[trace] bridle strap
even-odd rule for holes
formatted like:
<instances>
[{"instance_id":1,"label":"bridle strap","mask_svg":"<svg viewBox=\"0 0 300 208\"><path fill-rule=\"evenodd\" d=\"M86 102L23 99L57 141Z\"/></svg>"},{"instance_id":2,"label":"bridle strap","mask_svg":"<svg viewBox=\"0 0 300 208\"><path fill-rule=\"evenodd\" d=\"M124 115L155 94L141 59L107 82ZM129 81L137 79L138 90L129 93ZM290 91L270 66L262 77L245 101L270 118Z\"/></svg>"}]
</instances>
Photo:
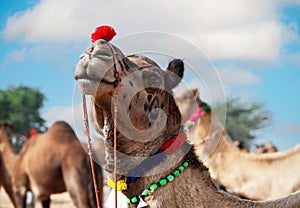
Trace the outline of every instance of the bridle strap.
<instances>
[{"instance_id":1,"label":"bridle strap","mask_svg":"<svg viewBox=\"0 0 300 208\"><path fill-rule=\"evenodd\" d=\"M117 208L117 200L118 202L117 195L118 186L117 181L117 122L118 104L118 93L120 86L120 77L119 73L117 69L115 55L114 57L114 52L113 48L109 42L107 42L108 45L111 51L112 56L113 60L114 71L115 81L115 90L113 98L114 100L114 180L115 188L114 186L115 200L115 208Z\"/></svg>"}]
</instances>

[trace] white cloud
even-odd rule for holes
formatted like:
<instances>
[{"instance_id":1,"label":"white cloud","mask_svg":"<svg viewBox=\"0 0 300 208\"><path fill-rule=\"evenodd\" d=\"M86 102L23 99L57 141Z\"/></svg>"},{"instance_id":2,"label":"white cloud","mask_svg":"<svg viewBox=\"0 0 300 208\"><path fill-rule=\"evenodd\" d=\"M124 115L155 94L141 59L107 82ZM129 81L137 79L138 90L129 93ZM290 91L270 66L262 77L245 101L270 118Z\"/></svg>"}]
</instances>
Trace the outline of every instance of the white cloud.
<instances>
[{"instance_id":1,"label":"white cloud","mask_svg":"<svg viewBox=\"0 0 300 208\"><path fill-rule=\"evenodd\" d=\"M0 66L1 66L1 69L4 69L9 63L14 62L20 62L24 61L27 57L27 51L26 47L23 47L23 48L19 50L15 50L11 52L8 54L6 54Z\"/></svg>"},{"instance_id":2,"label":"white cloud","mask_svg":"<svg viewBox=\"0 0 300 208\"><path fill-rule=\"evenodd\" d=\"M240 69L230 68L225 68L227 69L223 69L219 70L220 75L222 80L224 84L228 86L235 85L252 85L257 84L261 82L261 78L258 76L257 76L250 71Z\"/></svg>"},{"instance_id":3,"label":"white cloud","mask_svg":"<svg viewBox=\"0 0 300 208\"><path fill-rule=\"evenodd\" d=\"M46 41L59 42L63 43L83 40L88 40L90 34L96 26L104 24L114 25L120 36L135 32L148 31L159 31L177 34L193 42L213 59L233 59L267 61L275 59L278 55L281 48L285 41L289 41L293 36L294 31L290 28L281 24L277 10L277 7L281 5L280 1L264 0L230 0L222 4L216 0L209 1L193 0L189 2L181 1L175 3L171 0L159 1L160 0L146 1L123 0L117 2L113 1L79 0L43 0L32 9L18 13L8 19L4 32L4 35L7 40L14 40L18 39L23 41L32 43Z\"/></svg>"},{"instance_id":4,"label":"white cloud","mask_svg":"<svg viewBox=\"0 0 300 208\"><path fill-rule=\"evenodd\" d=\"M273 60L278 57L281 46L283 42L281 34L284 30L281 25L276 22L264 22L232 28L225 28L221 30L213 31L208 31L202 32L200 31L195 42L202 47L203 50L214 59L231 59L233 58L243 60L252 60L265 61Z\"/></svg>"},{"instance_id":5,"label":"white cloud","mask_svg":"<svg viewBox=\"0 0 300 208\"><path fill-rule=\"evenodd\" d=\"M46 112L44 113L43 117L46 121L46 126L49 127L53 125L56 121L64 121L66 122L74 128L75 127L73 119L72 107L64 106L56 106L51 108Z\"/></svg>"},{"instance_id":6,"label":"white cloud","mask_svg":"<svg viewBox=\"0 0 300 208\"><path fill-rule=\"evenodd\" d=\"M281 134L288 135L293 135L300 134L300 124L289 124L282 126L280 128L279 127L277 131Z\"/></svg>"},{"instance_id":7,"label":"white cloud","mask_svg":"<svg viewBox=\"0 0 300 208\"><path fill-rule=\"evenodd\" d=\"M12 52L6 57L7 61L18 62L19 62L23 61L26 57L26 55L27 51L25 47L24 46L21 50L17 50Z\"/></svg>"},{"instance_id":8,"label":"white cloud","mask_svg":"<svg viewBox=\"0 0 300 208\"><path fill-rule=\"evenodd\" d=\"M291 4L300 4L300 0L289 0L287 1Z\"/></svg>"},{"instance_id":9,"label":"white cloud","mask_svg":"<svg viewBox=\"0 0 300 208\"><path fill-rule=\"evenodd\" d=\"M295 53L293 54L287 54L289 55L285 56L285 60L292 63L299 64L300 64L300 53Z\"/></svg>"},{"instance_id":10,"label":"white cloud","mask_svg":"<svg viewBox=\"0 0 300 208\"><path fill-rule=\"evenodd\" d=\"M46 125L47 127L51 127L55 122L60 121L64 121L66 122L73 128L77 135L80 141L87 143L87 137L85 133L85 128L83 115L82 102L78 102L77 98L78 100L79 95L75 95L76 97L73 101L73 106L56 106L52 107L45 112L42 117L46 120ZM90 134L92 141L92 142L96 139L102 137L95 131L94 126L91 122L90 118L89 117L89 122ZM89 105L90 107L89 97L87 100L87 110L89 113Z\"/></svg>"}]
</instances>

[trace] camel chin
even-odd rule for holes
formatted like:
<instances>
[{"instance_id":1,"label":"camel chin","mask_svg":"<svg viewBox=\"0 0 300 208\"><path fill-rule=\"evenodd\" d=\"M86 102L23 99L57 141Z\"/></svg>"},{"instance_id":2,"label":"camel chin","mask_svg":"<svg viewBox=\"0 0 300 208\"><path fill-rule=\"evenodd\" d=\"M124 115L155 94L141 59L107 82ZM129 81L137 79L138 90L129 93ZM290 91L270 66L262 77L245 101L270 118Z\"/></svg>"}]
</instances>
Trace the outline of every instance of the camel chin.
<instances>
[{"instance_id":1,"label":"camel chin","mask_svg":"<svg viewBox=\"0 0 300 208\"><path fill-rule=\"evenodd\" d=\"M104 82L106 81L101 82L97 80L83 79L78 79L77 81L77 85L81 93L85 94L86 95L91 95L95 96L95 95L99 96L100 95L109 93L114 91L114 83Z\"/></svg>"}]
</instances>

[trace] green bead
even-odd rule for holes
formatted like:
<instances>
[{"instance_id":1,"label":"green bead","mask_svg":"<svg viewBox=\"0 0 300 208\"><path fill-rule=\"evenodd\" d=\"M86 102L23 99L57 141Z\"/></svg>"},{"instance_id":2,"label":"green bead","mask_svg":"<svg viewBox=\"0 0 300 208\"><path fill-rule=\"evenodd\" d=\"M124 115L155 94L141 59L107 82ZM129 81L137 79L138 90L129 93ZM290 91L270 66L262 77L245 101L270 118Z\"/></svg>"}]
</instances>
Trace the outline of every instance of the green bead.
<instances>
[{"instance_id":1,"label":"green bead","mask_svg":"<svg viewBox=\"0 0 300 208\"><path fill-rule=\"evenodd\" d=\"M138 198L135 196L131 198L131 202L133 203L137 203L138 202Z\"/></svg>"},{"instance_id":2,"label":"green bead","mask_svg":"<svg viewBox=\"0 0 300 208\"><path fill-rule=\"evenodd\" d=\"M184 168L183 166L179 166L178 168L180 172L183 172Z\"/></svg>"},{"instance_id":3,"label":"green bead","mask_svg":"<svg viewBox=\"0 0 300 208\"><path fill-rule=\"evenodd\" d=\"M184 168L188 167L188 162L184 162L183 165Z\"/></svg>"},{"instance_id":4,"label":"green bead","mask_svg":"<svg viewBox=\"0 0 300 208\"><path fill-rule=\"evenodd\" d=\"M178 176L180 172L178 171L180 170L176 170L172 173L176 176Z\"/></svg>"},{"instance_id":5,"label":"green bead","mask_svg":"<svg viewBox=\"0 0 300 208\"><path fill-rule=\"evenodd\" d=\"M127 198L127 204L131 204L131 199L129 198Z\"/></svg>"},{"instance_id":6,"label":"green bead","mask_svg":"<svg viewBox=\"0 0 300 208\"><path fill-rule=\"evenodd\" d=\"M159 182L160 185L162 186L166 185L167 181L166 179L161 179Z\"/></svg>"},{"instance_id":7,"label":"green bead","mask_svg":"<svg viewBox=\"0 0 300 208\"><path fill-rule=\"evenodd\" d=\"M203 110L207 112L210 108L208 105L204 105L202 108Z\"/></svg>"},{"instance_id":8,"label":"green bead","mask_svg":"<svg viewBox=\"0 0 300 208\"><path fill-rule=\"evenodd\" d=\"M154 184L150 185L149 189L150 187L150 190L154 191L158 189L158 185L157 184Z\"/></svg>"},{"instance_id":9,"label":"green bead","mask_svg":"<svg viewBox=\"0 0 300 208\"><path fill-rule=\"evenodd\" d=\"M170 182L174 180L174 176L170 175L167 176L168 181L170 181Z\"/></svg>"},{"instance_id":10,"label":"green bead","mask_svg":"<svg viewBox=\"0 0 300 208\"><path fill-rule=\"evenodd\" d=\"M149 194L149 190L147 189L145 189L142 193L141 195L144 196L148 196Z\"/></svg>"}]
</instances>

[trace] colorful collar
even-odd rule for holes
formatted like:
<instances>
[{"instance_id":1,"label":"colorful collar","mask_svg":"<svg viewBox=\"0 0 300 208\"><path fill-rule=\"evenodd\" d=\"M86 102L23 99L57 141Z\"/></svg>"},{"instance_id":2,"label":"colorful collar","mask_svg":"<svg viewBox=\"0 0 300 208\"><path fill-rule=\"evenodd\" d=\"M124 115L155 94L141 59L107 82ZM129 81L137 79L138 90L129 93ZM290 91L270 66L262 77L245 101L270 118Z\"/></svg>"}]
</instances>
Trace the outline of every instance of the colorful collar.
<instances>
[{"instance_id":1,"label":"colorful collar","mask_svg":"<svg viewBox=\"0 0 300 208\"><path fill-rule=\"evenodd\" d=\"M209 105L206 104L200 108L199 107L196 111L189 119L186 123L186 125L192 124L194 122L202 115L203 115L204 112L208 112L210 109Z\"/></svg>"},{"instance_id":2,"label":"colorful collar","mask_svg":"<svg viewBox=\"0 0 300 208\"><path fill-rule=\"evenodd\" d=\"M154 192L155 191L160 187L164 186L168 183L173 181L175 177L176 177L185 170L188 166L189 165L187 161L186 161L181 164L175 171L164 178L160 179L159 182L151 184L149 187L144 190L141 194L133 196L134 197L127 198L127 201L128 205L132 204L136 204L140 202L141 199L144 200L144 198L148 196L149 194Z\"/></svg>"},{"instance_id":3,"label":"colorful collar","mask_svg":"<svg viewBox=\"0 0 300 208\"><path fill-rule=\"evenodd\" d=\"M208 112L211 108L208 106L210 105L204 104L205 105L201 107L203 108L198 108L196 111L190 118L186 123L185 126L186 129L192 125L194 125L195 121L201 116L205 113L203 112ZM204 139L200 139L199 142L195 143L194 146L195 147L197 147L205 143L205 140Z\"/></svg>"},{"instance_id":4,"label":"colorful collar","mask_svg":"<svg viewBox=\"0 0 300 208\"><path fill-rule=\"evenodd\" d=\"M169 140L164 143L157 152L151 155L146 159L142 161L139 165L129 171L128 175L130 175L125 179L127 180L123 179L117 181L117 191L122 191L127 189L127 184L129 184L135 182L141 177L148 171L163 161L167 155L173 153L177 150L181 148L187 139L186 133L182 133L176 136L175 136ZM110 187L115 188L115 184L113 180L109 179L108 178L107 183ZM159 158L154 159L150 157L154 156Z\"/></svg>"}]
</instances>

